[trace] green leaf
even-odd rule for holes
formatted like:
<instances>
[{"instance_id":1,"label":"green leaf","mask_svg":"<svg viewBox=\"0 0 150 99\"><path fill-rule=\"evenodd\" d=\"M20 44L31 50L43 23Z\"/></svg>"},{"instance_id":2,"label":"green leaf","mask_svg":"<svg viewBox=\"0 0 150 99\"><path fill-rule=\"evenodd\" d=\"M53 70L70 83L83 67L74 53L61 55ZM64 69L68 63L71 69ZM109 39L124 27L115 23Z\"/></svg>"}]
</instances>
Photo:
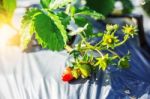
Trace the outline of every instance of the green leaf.
<instances>
[{"instance_id":1,"label":"green leaf","mask_svg":"<svg viewBox=\"0 0 150 99\"><path fill-rule=\"evenodd\" d=\"M107 67L107 63L106 60L100 60L99 63L100 64L99 67L100 68L104 71L105 71Z\"/></svg>"},{"instance_id":2,"label":"green leaf","mask_svg":"<svg viewBox=\"0 0 150 99\"><path fill-rule=\"evenodd\" d=\"M122 2L123 8L123 12L124 14L128 14L131 13L134 7L131 1L132 0L119 0Z\"/></svg>"},{"instance_id":3,"label":"green leaf","mask_svg":"<svg viewBox=\"0 0 150 99\"><path fill-rule=\"evenodd\" d=\"M87 4L86 5L93 10L97 11L98 12L104 14L102 15L107 15L111 13L113 11L115 3L115 0L86 0L87 2Z\"/></svg>"},{"instance_id":4,"label":"green leaf","mask_svg":"<svg viewBox=\"0 0 150 99\"><path fill-rule=\"evenodd\" d=\"M90 22L84 17L80 16L75 16L74 18L75 22L78 26L83 27L88 23Z\"/></svg>"},{"instance_id":5,"label":"green leaf","mask_svg":"<svg viewBox=\"0 0 150 99\"><path fill-rule=\"evenodd\" d=\"M77 80L79 78L80 74L79 74L77 69L73 69L72 72L73 78L74 76Z\"/></svg>"},{"instance_id":6,"label":"green leaf","mask_svg":"<svg viewBox=\"0 0 150 99\"><path fill-rule=\"evenodd\" d=\"M88 25L85 30L84 30L86 34L85 35L86 37L90 37L93 33L93 28L92 24L88 21L89 20L84 17L80 16L76 16L75 18L74 16L75 22L79 27L85 27L87 23Z\"/></svg>"},{"instance_id":7,"label":"green leaf","mask_svg":"<svg viewBox=\"0 0 150 99\"><path fill-rule=\"evenodd\" d=\"M125 68L129 68L130 64L129 66L130 57L130 53L128 53L128 54L121 58L118 62L118 67L124 69Z\"/></svg>"},{"instance_id":8,"label":"green leaf","mask_svg":"<svg viewBox=\"0 0 150 99\"><path fill-rule=\"evenodd\" d=\"M89 60L89 56L86 54L84 55L82 60L84 61L82 62L88 62Z\"/></svg>"},{"instance_id":9,"label":"green leaf","mask_svg":"<svg viewBox=\"0 0 150 99\"><path fill-rule=\"evenodd\" d=\"M29 8L25 13L21 21L21 28L24 33L24 29L33 22L33 18L37 15L42 13L39 9L35 8Z\"/></svg>"},{"instance_id":10,"label":"green leaf","mask_svg":"<svg viewBox=\"0 0 150 99\"><path fill-rule=\"evenodd\" d=\"M121 58L118 63L118 67L121 68L128 68L129 67L129 63L128 59L124 58Z\"/></svg>"},{"instance_id":11,"label":"green leaf","mask_svg":"<svg viewBox=\"0 0 150 99\"><path fill-rule=\"evenodd\" d=\"M78 65L79 68L84 79L85 78L86 78L90 76L91 70L90 66L86 64L82 64Z\"/></svg>"},{"instance_id":12,"label":"green leaf","mask_svg":"<svg viewBox=\"0 0 150 99\"><path fill-rule=\"evenodd\" d=\"M71 6L70 9L70 15L73 16L74 16L74 15L76 12L76 8L73 6Z\"/></svg>"},{"instance_id":13,"label":"green leaf","mask_svg":"<svg viewBox=\"0 0 150 99\"><path fill-rule=\"evenodd\" d=\"M107 53L105 56L98 58L97 57L97 61L95 65L98 66L100 67L98 68L100 68L104 71L105 71L108 65L108 61L109 57Z\"/></svg>"},{"instance_id":14,"label":"green leaf","mask_svg":"<svg viewBox=\"0 0 150 99\"><path fill-rule=\"evenodd\" d=\"M34 32L34 21L33 20L36 15L41 14L41 11L39 9L35 8L32 8L28 9L25 13L21 22L21 45L22 49L26 49L28 44L31 40L32 36Z\"/></svg>"},{"instance_id":15,"label":"green leaf","mask_svg":"<svg viewBox=\"0 0 150 99\"><path fill-rule=\"evenodd\" d=\"M72 54L75 59L78 57L79 57L80 53L78 50L74 50L71 52L70 53L71 56Z\"/></svg>"},{"instance_id":16,"label":"green leaf","mask_svg":"<svg viewBox=\"0 0 150 99\"><path fill-rule=\"evenodd\" d=\"M86 8L78 10L78 12L74 15L78 15L76 16L81 15L90 16L92 18L96 20L100 19L104 19L105 17L101 14L93 10Z\"/></svg>"},{"instance_id":17,"label":"green leaf","mask_svg":"<svg viewBox=\"0 0 150 99\"><path fill-rule=\"evenodd\" d=\"M51 1L52 0L40 0L40 2L43 8L48 8Z\"/></svg>"},{"instance_id":18,"label":"green leaf","mask_svg":"<svg viewBox=\"0 0 150 99\"><path fill-rule=\"evenodd\" d=\"M49 9L56 9L61 8L65 6L74 1L75 0L53 0L55 1L51 3L49 7L51 8Z\"/></svg>"},{"instance_id":19,"label":"green leaf","mask_svg":"<svg viewBox=\"0 0 150 99\"><path fill-rule=\"evenodd\" d=\"M89 61L95 61L93 60L94 58L94 57L92 53L89 57Z\"/></svg>"},{"instance_id":20,"label":"green leaf","mask_svg":"<svg viewBox=\"0 0 150 99\"><path fill-rule=\"evenodd\" d=\"M87 24L83 27L79 27L75 30L69 33L70 36L74 36L79 34L82 33L87 30L88 24Z\"/></svg>"},{"instance_id":21,"label":"green leaf","mask_svg":"<svg viewBox=\"0 0 150 99\"><path fill-rule=\"evenodd\" d=\"M67 35L66 31L64 27L59 19L60 18L52 13L48 12L47 11L47 15L45 14L40 14L35 17L34 21L34 25L36 33L36 38L38 42L39 43L43 46L41 47L48 48L51 50L55 51L55 50L59 51L63 49L67 41Z\"/></svg>"},{"instance_id":22,"label":"green leaf","mask_svg":"<svg viewBox=\"0 0 150 99\"><path fill-rule=\"evenodd\" d=\"M80 50L82 46L83 41L82 40L78 42L80 43L77 44L77 50Z\"/></svg>"},{"instance_id":23,"label":"green leaf","mask_svg":"<svg viewBox=\"0 0 150 99\"><path fill-rule=\"evenodd\" d=\"M148 1L143 5L142 6L142 7L148 16L150 17L150 8L149 4L150 6L150 1L146 0Z\"/></svg>"},{"instance_id":24,"label":"green leaf","mask_svg":"<svg viewBox=\"0 0 150 99\"><path fill-rule=\"evenodd\" d=\"M56 14L58 15L56 16L59 16L59 18L64 26L66 28L67 28L67 24L68 26L71 20L71 17L64 13L65 12L60 12Z\"/></svg>"},{"instance_id":25,"label":"green leaf","mask_svg":"<svg viewBox=\"0 0 150 99\"><path fill-rule=\"evenodd\" d=\"M21 47L23 50L27 48L29 43L31 42L32 38L34 31L33 33L34 28L33 23L30 23L26 28L26 30L25 28L23 33L22 31L21 38Z\"/></svg>"},{"instance_id":26,"label":"green leaf","mask_svg":"<svg viewBox=\"0 0 150 99\"><path fill-rule=\"evenodd\" d=\"M93 33L91 36L92 38L101 37L105 34L101 32L97 32L99 33Z\"/></svg>"}]
</instances>

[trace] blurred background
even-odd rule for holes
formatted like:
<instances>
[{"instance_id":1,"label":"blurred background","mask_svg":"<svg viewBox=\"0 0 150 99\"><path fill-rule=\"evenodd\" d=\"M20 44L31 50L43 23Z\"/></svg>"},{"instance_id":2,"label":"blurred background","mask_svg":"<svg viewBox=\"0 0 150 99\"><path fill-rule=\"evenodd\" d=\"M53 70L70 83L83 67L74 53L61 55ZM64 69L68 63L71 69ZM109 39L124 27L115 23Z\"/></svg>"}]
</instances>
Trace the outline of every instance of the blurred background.
<instances>
[{"instance_id":1,"label":"blurred background","mask_svg":"<svg viewBox=\"0 0 150 99\"><path fill-rule=\"evenodd\" d=\"M28 7L34 4L39 4L40 0L17 0L17 8L14 15L13 22L17 28L20 28L21 18L23 15L25 11L26 7ZM144 16L144 27L146 32L147 30L147 34L149 30L150 32L150 18L147 13L146 13L142 7L143 5L147 5L150 6L149 1L150 3L150 0L130 0L132 3L134 7L134 8L132 12L132 13L136 14L140 14ZM115 8L119 10L123 9L122 8L122 3L121 5L120 1L116 1L115 4ZM85 0L77 0L78 3L82 3L83 2L80 2ZM102 1L97 0L95 1L102 2L104 1L102 0ZM105 1L106 1L108 0L103 0ZM149 11L148 7L147 8ZM110 5L109 3L108 5Z\"/></svg>"},{"instance_id":2,"label":"blurred background","mask_svg":"<svg viewBox=\"0 0 150 99\"><path fill-rule=\"evenodd\" d=\"M76 0L75 2L77 6L81 6L86 4L86 5L95 10L107 16L111 14L112 15L131 15L133 14L137 16L140 15L142 15L143 18L142 23L142 27L144 27L144 31L143 31L147 38L150 34L150 0L99 0L85 0ZM0 29L1 35L4 35L0 37L0 41L2 46L6 44L3 43L10 38L18 33L20 29L22 16L23 16L26 10L26 8L33 6L36 6L40 4L40 0L17 0L17 8L15 10L14 15L12 19L12 23L13 29L12 29L9 27L4 27L9 29ZM118 21L114 20L115 23ZM17 38L12 39L15 40L13 39L17 40ZM11 31L11 33L8 31L9 30ZM135 21L137 20L133 20L131 21ZM86 2L88 3L85 3ZM18 44L19 46L19 43Z\"/></svg>"}]
</instances>

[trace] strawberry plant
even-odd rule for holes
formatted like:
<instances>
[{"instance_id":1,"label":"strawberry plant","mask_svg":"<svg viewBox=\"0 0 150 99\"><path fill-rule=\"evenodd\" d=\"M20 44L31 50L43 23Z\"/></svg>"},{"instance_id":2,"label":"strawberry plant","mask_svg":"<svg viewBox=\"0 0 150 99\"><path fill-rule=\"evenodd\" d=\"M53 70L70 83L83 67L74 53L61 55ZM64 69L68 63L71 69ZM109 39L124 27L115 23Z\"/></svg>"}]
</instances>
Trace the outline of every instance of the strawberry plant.
<instances>
[{"instance_id":1,"label":"strawberry plant","mask_svg":"<svg viewBox=\"0 0 150 99\"><path fill-rule=\"evenodd\" d=\"M116 33L119 29L119 25L115 24L116 25L108 25L106 26L106 30L103 32L93 33L93 26L91 22L89 21L89 17L96 20L104 19L103 15L85 6L79 7L74 6L74 0L41 0L41 8L31 8L27 9L27 10L24 16L23 15L21 32L22 37L21 39L23 48L26 48L30 41L34 33L36 41L44 48L47 48L53 51L59 51L65 49L66 49L72 58L71 63L65 70L62 76L62 80L65 81L70 81L74 79L77 79L81 77L84 78L89 78L93 71L94 72L98 69L105 71L110 65L114 65L118 68L129 68L130 53L127 53L127 54L123 56L119 56L115 51L115 49L123 44L130 38L136 35L136 27L129 25L123 26L122 30L124 34L123 36L123 40L120 40ZM79 36L80 40L78 42L75 46L69 46L67 43L72 36ZM100 41L95 43L94 45L90 43L91 40L98 37L102 39ZM68 27L71 23L72 24L77 28L74 30ZM94 56L93 52L97 54L97 56Z\"/></svg>"},{"instance_id":2,"label":"strawberry plant","mask_svg":"<svg viewBox=\"0 0 150 99\"><path fill-rule=\"evenodd\" d=\"M22 34L22 38L21 40L23 45L21 46L24 48L26 48L28 43L29 43L33 34L35 33L35 37L40 45L45 48L49 48L51 50L55 51L59 51L63 49L67 43L69 37L70 37L67 32L67 26L69 25L70 21L74 22L79 27L76 32L80 32L81 31L85 28L86 34L86 36L90 36L92 33L92 26L90 22L88 22L87 18L84 16L90 16L95 19L99 19L103 18L103 16L95 11L91 10L86 7L80 8L78 9L72 4L74 0L60 0L62 1L57 0L53 1L49 0L41 0L41 4L42 8L29 8L26 12L23 18L22 23L22 28L21 32Z\"/></svg>"},{"instance_id":3,"label":"strawberry plant","mask_svg":"<svg viewBox=\"0 0 150 99\"><path fill-rule=\"evenodd\" d=\"M106 31L103 32L101 36L101 40L94 45L91 45L88 41L89 38L85 37L84 36L84 31L78 35L82 36L81 37L81 39L78 44L76 44L70 54L73 58L71 61L70 66L72 69L72 74L75 79L78 79L79 77L86 78L90 77L92 73L93 72L98 69L105 71L109 66L114 66L121 69L129 68L130 54L130 52L123 56L118 55L116 51L115 53L115 49L119 46L123 45L128 39L134 37L132 36L136 35L136 31L137 31L135 26L129 25L123 26L122 28L123 34L124 32L123 40L120 40L118 36L115 35L116 31L118 30L119 26L115 24L116 25L107 25L106 27ZM96 53L96 56L94 56L94 53Z\"/></svg>"}]
</instances>

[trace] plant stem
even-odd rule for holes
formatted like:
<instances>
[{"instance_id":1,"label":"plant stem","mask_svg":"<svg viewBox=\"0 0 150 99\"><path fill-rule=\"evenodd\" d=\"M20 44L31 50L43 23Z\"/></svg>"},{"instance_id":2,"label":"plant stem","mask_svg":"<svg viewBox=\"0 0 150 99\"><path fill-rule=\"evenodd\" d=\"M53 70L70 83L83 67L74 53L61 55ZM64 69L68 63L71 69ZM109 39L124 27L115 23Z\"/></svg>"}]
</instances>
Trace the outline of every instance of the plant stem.
<instances>
[{"instance_id":1,"label":"plant stem","mask_svg":"<svg viewBox=\"0 0 150 99\"><path fill-rule=\"evenodd\" d=\"M65 48L67 51L68 53L69 51L69 53L73 51L73 49L68 45L66 45Z\"/></svg>"},{"instance_id":2,"label":"plant stem","mask_svg":"<svg viewBox=\"0 0 150 99\"><path fill-rule=\"evenodd\" d=\"M126 42L128 40L129 36L130 35L125 35L124 38L125 39L121 42L115 45L117 46L114 47L120 46Z\"/></svg>"},{"instance_id":3,"label":"plant stem","mask_svg":"<svg viewBox=\"0 0 150 99\"><path fill-rule=\"evenodd\" d=\"M99 49L93 49L98 52L101 57L103 58L105 56L100 52L102 51L97 50Z\"/></svg>"},{"instance_id":4,"label":"plant stem","mask_svg":"<svg viewBox=\"0 0 150 99\"><path fill-rule=\"evenodd\" d=\"M115 52L109 49L106 49L113 54L114 55L116 55L120 60L121 57Z\"/></svg>"},{"instance_id":5,"label":"plant stem","mask_svg":"<svg viewBox=\"0 0 150 99\"><path fill-rule=\"evenodd\" d=\"M115 34L117 30L115 29L112 33L113 36Z\"/></svg>"},{"instance_id":6,"label":"plant stem","mask_svg":"<svg viewBox=\"0 0 150 99\"><path fill-rule=\"evenodd\" d=\"M96 44L95 47L98 46L101 42L102 44L102 40Z\"/></svg>"},{"instance_id":7,"label":"plant stem","mask_svg":"<svg viewBox=\"0 0 150 99\"><path fill-rule=\"evenodd\" d=\"M71 6L71 4L68 4L66 9L65 12L67 14L69 14Z\"/></svg>"},{"instance_id":8,"label":"plant stem","mask_svg":"<svg viewBox=\"0 0 150 99\"><path fill-rule=\"evenodd\" d=\"M82 34L80 34L80 35L82 39L86 45L88 47L85 47L85 51L90 50L94 50L99 53L100 56L103 57L105 56L95 47L91 45L87 42L86 41L86 40Z\"/></svg>"},{"instance_id":9,"label":"plant stem","mask_svg":"<svg viewBox=\"0 0 150 99\"><path fill-rule=\"evenodd\" d=\"M84 36L80 33L79 35L80 35L83 41L87 47L91 48L94 47L90 45L86 40Z\"/></svg>"}]
</instances>

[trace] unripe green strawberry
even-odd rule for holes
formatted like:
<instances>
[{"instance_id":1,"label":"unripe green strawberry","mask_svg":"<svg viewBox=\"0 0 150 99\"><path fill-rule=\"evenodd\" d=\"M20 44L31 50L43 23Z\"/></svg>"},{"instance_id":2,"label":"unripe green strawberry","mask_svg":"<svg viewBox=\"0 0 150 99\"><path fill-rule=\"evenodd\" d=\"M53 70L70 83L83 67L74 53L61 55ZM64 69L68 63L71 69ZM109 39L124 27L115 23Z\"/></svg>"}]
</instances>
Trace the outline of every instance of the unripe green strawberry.
<instances>
[{"instance_id":1,"label":"unripe green strawberry","mask_svg":"<svg viewBox=\"0 0 150 99\"><path fill-rule=\"evenodd\" d=\"M78 69L73 69L72 72L74 78L77 79L80 77L81 73L82 72Z\"/></svg>"},{"instance_id":2,"label":"unripe green strawberry","mask_svg":"<svg viewBox=\"0 0 150 99\"><path fill-rule=\"evenodd\" d=\"M83 65L80 65L79 69L80 69L82 77L85 78L89 77L91 72L91 70L90 66L86 64L81 64Z\"/></svg>"}]
</instances>

